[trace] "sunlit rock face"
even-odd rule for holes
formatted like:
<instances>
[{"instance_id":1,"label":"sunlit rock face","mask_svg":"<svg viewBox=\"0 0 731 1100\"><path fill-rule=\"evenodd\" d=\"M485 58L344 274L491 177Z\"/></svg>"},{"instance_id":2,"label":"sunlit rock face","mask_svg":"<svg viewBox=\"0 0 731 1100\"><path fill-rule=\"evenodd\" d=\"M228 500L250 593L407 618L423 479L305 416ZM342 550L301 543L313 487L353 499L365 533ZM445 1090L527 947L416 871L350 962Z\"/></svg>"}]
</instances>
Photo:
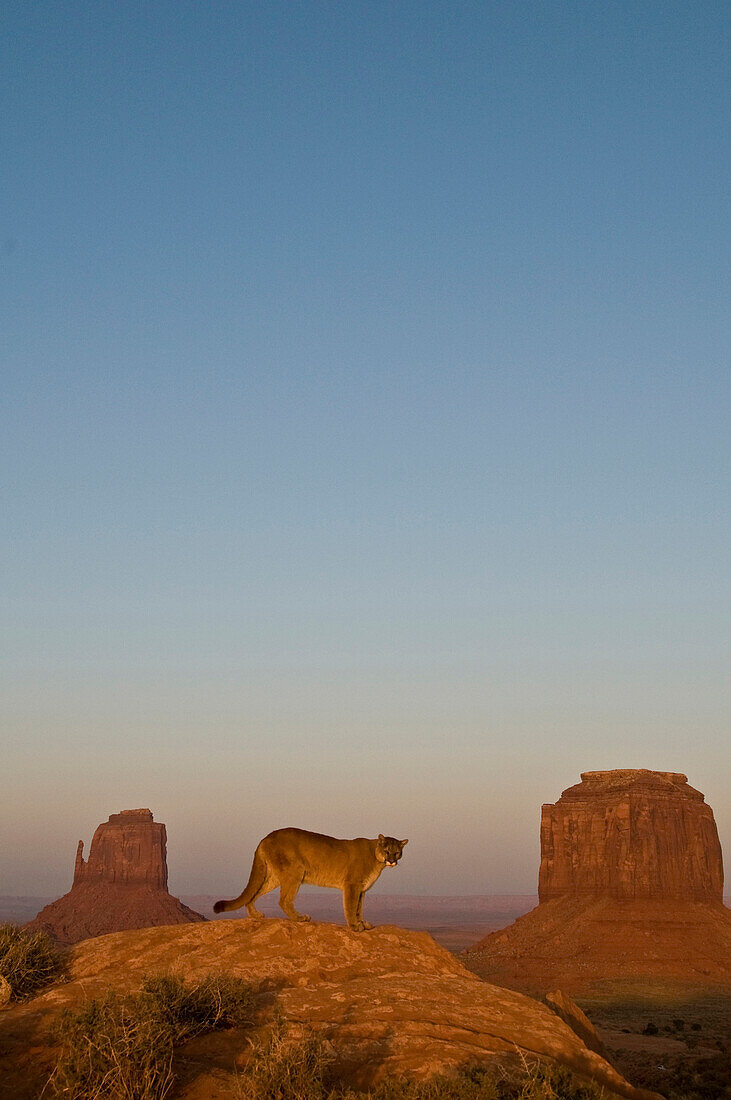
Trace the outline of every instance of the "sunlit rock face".
<instances>
[{"instance_id":1,"label":"sunlit rock face","mask_svg":"<svg viewBox=\"0 0 731 1100\"><path fill-rule=\"evenodd\" d=\"M109 820L98 826L92 839L88 861L83 860L83 842L79 841L73 885L105 882L132 885L147 885L155 889L167 890L166 831L164 824L154 822L150 809L134 809L110 815Z\"/></svg>"},{"instance_id":2,"label":"sunlit rock face","mask_svg":"<svg viewBox=\"0 0 731 1100\"><path fill-rule=\"evenodd\" d=\"M82 942L70 952L68 980L15 1010L12 1026L2 1029L3 1079L0 1094L18 1100L38 1100L49 1075L38 1054L56 1043L55 1030L60 1012L89 1004L89 999L137 991L150 974L175 973L192 982L221 974L247 982L255 1000L256 1028L250 1040L240 1028L217 1030L186 1047L177 1097L188 1100L238 1100L246 1094L244 1072L254 1044L264 1044L273 1027L288 1040L314 1035L326 1041L329 1060L328 1076L340 1085L367 1091L392 1078L398 1082L390 1094L409 1095L397 1080L453 1074L458 1067L481 1065L498 1084L483 1094L494 1096L514 1071L521 1076L538 1061L571 1070L604 1096L632 1100L663 1100L658 1094L632 1087L596 1050L596 1032L566 995L555 994L553 1001L562 1014L535 1000L479 980L427 934L385 925L360 934L333 924L245 918L123 932ZM275 1095L307 1096L307 1089L283 1080Z\"/></svg>"},{"instance_id":3,"label":"sunlit rock face","mask_svg":"<svg viewBox=\"0 0 731 1100\"><path fill-rule=\"evenodd\" d=\"M701 793L689 785L684 774L640 769L582 772L581 782L565 790L558 802L542 806L539 901L567 896L627 899L666 899L722 902L723 883L722 854L713 812Z\"/></svg>"},{"instance_id":4,"label":"sunlit rock face","mask_svg":"<svg viewBox=\"0 0 731 1100\"><path fill-rule=\"evenodd\" d=\"M521 991L543 995L554 989L579 993L605 991L615 995L618 983L682 984L698 988L731 989L731 911L724 906L722 855L713 813L700 792L689 786L685 774L639 769L583 772L581 782L565 790L557 803L543 805L538 906L506 928L490 934L461 955L467 966L484 979Z\"/></svg>"}]
</instances>

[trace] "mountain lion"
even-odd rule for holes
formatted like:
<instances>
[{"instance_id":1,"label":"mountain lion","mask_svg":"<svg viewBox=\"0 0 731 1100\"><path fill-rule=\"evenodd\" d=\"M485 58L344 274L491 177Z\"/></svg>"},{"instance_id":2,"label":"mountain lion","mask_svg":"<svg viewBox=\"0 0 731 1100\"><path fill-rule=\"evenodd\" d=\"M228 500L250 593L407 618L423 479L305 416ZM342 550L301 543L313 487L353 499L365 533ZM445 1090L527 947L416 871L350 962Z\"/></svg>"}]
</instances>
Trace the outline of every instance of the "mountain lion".
<instances>
[{"instance_id":1,"label":"mountain lion","mask_svg":"<svg viewBox=\"0 0 731 1100\"><path fill-rule=\"evenodd\" d=\"M253 903L259 897L280 886L280 906L290 920L309 921L311 917L299 913L294 907L294 900L302 883L342 889L345 916L349 927L357 932L374 927L362 919L362 905L365 892L375 883L384 868L396 865L408 840L401 841L381 835L375 840L363 838L344 840L295 828L284 828L272 832L261 841L256 850L248 883L242 893L236 899L216 901L213 912L229 911L245 906L250 917L263 918Z\"/></svg>"}]
</instances>

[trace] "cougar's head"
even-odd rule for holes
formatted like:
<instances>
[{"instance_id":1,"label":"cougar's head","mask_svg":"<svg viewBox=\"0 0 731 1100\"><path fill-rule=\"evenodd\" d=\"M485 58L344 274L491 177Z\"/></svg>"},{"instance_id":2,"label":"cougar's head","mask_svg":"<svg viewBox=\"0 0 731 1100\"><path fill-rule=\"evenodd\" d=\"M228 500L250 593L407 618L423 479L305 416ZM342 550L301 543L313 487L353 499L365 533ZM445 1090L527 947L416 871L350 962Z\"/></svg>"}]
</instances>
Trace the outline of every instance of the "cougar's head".
<instances>
[{"instance_id":1,"label":"cougar's head","mask_svg":"<svg viewBox=\"0 0 731 1100\"><path fill-rule=\"evenodd\" d=\"M391 837L385 837L380 833L376 845L376 858L387 866L394 867L402 855L403 849L408 842L408 839L401 841Z\"/></svg>"}]
</instances>

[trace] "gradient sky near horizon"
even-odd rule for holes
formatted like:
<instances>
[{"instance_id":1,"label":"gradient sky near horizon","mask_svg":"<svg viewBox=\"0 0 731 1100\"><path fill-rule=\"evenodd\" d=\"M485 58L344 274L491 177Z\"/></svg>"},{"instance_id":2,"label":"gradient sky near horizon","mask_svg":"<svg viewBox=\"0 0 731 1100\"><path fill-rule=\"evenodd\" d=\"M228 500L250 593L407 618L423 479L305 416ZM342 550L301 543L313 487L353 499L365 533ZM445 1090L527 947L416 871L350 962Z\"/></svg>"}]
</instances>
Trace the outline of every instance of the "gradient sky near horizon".
<instances>
[{"instance_id":1,"label":"gradient sky near horizon","mask_svg":"<svg viewBox=\"0 0 731 1100\"><path fill-rule=\"evenodd\" d=\"M52 895L69 889L77 840L118 809L147 806L167 825L171 889L229 895L247 875L255 842L272 828L291 824L344 836L391 834L411 839L402 864L377 890L431 894L533 893L537 885L539 808L590 769L640 766L685 772L713 806L728 861L731 845L729 718L728 11L727 3L459 2L17 2L4 5L1 57L5 199L1 216L2 754L0 894Z\"/></svg>"}]
</instances>

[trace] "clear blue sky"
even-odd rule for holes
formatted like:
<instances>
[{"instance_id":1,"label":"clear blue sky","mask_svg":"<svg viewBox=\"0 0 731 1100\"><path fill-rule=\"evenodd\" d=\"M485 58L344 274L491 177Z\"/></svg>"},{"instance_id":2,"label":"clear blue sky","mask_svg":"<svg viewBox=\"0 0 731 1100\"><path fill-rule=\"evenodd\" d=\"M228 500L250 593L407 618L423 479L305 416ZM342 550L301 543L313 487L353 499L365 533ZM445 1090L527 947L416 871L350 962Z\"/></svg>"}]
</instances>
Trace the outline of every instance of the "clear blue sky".
<instances>
[{"instance_id":1,"label":"clear blue sky","mask_svg":"<svg viewBox=\"0 0 731 1100\"><path fill-rule=\"evenodd\" d=\"M432 893L532 892L537 881L539 808L589 769L641 766L684 771L713 805L729 859L728 189L728 5L708 2L334 3L10 3L4 7L1 55L4 197L0 228L2 335L2 768L0 893L52 894L69 888L76 843L112 811L146 805L168 826L171 885L176 892L230 892L246 874L255 842L273 827L294 824L344 836L392 833L412 840L403 863L381 890Z\"/></svg>"}]
</instances>

